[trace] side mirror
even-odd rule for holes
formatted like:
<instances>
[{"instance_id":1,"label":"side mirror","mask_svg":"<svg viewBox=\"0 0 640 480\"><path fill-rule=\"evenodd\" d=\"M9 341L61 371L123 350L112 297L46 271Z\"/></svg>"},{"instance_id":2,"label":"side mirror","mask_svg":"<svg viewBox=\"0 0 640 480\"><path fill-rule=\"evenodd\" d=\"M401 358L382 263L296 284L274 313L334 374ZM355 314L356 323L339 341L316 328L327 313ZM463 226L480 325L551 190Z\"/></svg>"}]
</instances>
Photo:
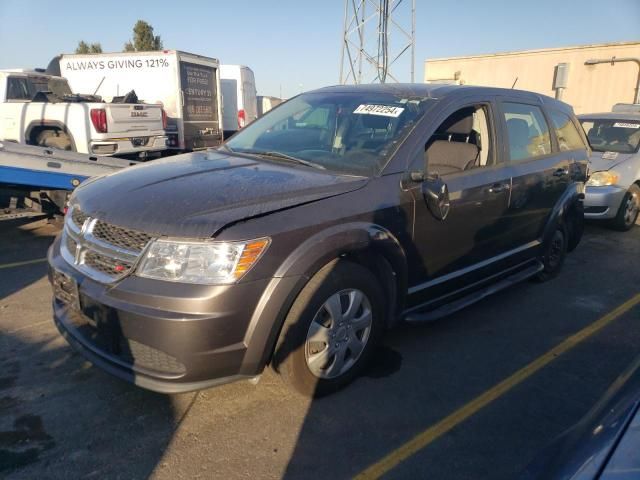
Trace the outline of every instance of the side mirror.
<instances>
[{"instance_id":1,"label":"side mirror","mask_svg":"<svg viewBox=\"0 0 640 480\"><path fill-rule=\"evenodd\" d=\"M430 175L426 175L422 184L422 193L426 204L433 216L439 220L445 220L450 210L450 201L448 189L446 184L438 174L431 174Z\"/></svg>"}]
</instances>

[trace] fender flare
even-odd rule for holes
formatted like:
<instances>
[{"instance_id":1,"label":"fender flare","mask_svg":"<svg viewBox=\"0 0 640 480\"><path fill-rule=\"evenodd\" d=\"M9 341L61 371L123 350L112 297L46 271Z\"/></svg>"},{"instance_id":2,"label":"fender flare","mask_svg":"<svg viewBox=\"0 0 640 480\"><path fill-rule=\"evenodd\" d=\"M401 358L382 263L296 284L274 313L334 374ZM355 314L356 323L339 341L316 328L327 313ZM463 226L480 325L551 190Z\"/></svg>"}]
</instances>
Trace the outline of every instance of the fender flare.
<instances>
[{"instance_id":1,"label":"fender flare","mask_svg":"<svg viewBox=\"0 0 640 480\"><path fill-rule=\"evenodd\" d=\"M578 208L578 211L582 211L582 207L581 202L583 201L585 194L585 184L581 182L574 182L568 186L564 193L556 203L549 216L545 225L542 236L542 245L550 238L558 224L564 220L569 212L574 208Z\"/></svg>"},{"instance_id":2,"label":"fender flare","mask_svg":"<svg viewBox=\"0 0 640 480\"><path fill-rule=\"evenodd\" d=\"M75 140L72 134L68 128L65 124L58 120L50 120L44 119L42 120L36 120L31 122L27 127L25 131L25 141L29 144L33 130L37 128L48 127L52 127L52 129L58 129L65 133L70 139L73 151L77 151Z\"/></svg>"},{"instance_id":3,"label":"fender flare","mask_svg":"<svg viewBox=\"0 0 640 480\"><path fill-rule=\"evenodd\" d=\"M392 295L396 297L389 303L391 313L395 313L404 300L407 282L407 264L405 255L400 243L394 235L382 226L364 222L356 222L334 226L319 232L302 243L285 259L272 278L257 304L246 332L244 340L247 350L243 364L251 375L260 371L269 361L275 348L287 315L296 298L312 276L324 266L333 260L351 255L364 255L382 262L380 267L389 269L395 280ZM383 289L388 290L388 285L381 284ZM390 320L396 317L392 314Z\"/></svg>"}]
</instances>

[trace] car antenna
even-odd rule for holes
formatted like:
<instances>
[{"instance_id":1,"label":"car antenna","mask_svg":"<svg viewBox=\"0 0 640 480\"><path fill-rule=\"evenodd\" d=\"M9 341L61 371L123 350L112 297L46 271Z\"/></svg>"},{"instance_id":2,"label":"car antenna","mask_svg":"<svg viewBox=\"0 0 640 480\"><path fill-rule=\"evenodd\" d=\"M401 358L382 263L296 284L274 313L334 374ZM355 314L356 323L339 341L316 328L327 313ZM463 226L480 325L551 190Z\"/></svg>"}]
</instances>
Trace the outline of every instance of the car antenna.
<instances>
[{"instance_id":1,"label":"car antenna","mask_svg":"<svg viewBox=\"0 0 640 480\"><path fill-rule=\"evenodd\" d=\"M101 80L95 90L93 94L94 95L98 94L97 93L97 92L104 81L106 77L107 76L103 76Z\"/></svg>"},{"instance_id":2,"label":"car antenna","mask_svg":"<svg viewBox=\"0 0 640 480\"><path fill-rule=\"evenodd\" d=\"M520 77L516 77L512 85L511 89L514 89L515 86L519 78Z\"/></svg>"}]
</instances>

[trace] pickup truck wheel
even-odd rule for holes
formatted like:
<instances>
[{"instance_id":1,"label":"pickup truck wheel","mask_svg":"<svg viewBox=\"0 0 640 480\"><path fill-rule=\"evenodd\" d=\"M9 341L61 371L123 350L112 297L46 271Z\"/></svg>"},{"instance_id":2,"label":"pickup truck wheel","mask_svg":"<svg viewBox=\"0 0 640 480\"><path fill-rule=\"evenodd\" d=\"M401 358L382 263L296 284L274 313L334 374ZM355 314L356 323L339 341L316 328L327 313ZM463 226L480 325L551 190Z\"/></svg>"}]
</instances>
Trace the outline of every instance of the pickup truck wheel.
<instances>
[{"instance_id":1,"label":"pickup truck wheel","mask_svg":"<svg viewBox=\"0 0 640 480\"><path fill-rule=\"evenodd\" d=\"M544 268L534 278L535 281L543 282L551 279L557 276L563 265L567 253L568 241L567 229L563 224L559 224L551 236L543 246L543 253L541 259Z\"/></svg>"},{"instance_id":2,"label":"pickup truck wheel","mask_svg":"<svg viewBox=\"0 0 640 480\"><path fill-rule=\"evenodd\" d=\"M41 146L60 150L71 151L72 149L72 145L70 137L65 133L61 131L57 130L44 130L38 134L36 141L37 145Z\"/></svg>"},{"instance_id":3,"label":"pickup truck wheel","mask_svg":"<svg viewBox=\"0 0 640 480\"><path fill-rule=\"evenodd\" d=\"M307 284L296 299L287 317L274 358L274 367L285 381L305 396L320 397L338 390L350 383L365 367L378 341L384 325L383 293L376 279L368 270L352 262L339 260L331 263L318 272Z\"/></svg>"},{"instance_id":4,"label":"pickup truck wheel","mask_svg":"<svg viewBox=\"0 0 640 480\"><path fill-rule=\"evenodd\" d=\"M634 226L638 217L640 210L640 186L633 184L626 193L622 201L616 216L610 225L615 229L621 231L628 231Z\"/></svg>"}]
</instances>

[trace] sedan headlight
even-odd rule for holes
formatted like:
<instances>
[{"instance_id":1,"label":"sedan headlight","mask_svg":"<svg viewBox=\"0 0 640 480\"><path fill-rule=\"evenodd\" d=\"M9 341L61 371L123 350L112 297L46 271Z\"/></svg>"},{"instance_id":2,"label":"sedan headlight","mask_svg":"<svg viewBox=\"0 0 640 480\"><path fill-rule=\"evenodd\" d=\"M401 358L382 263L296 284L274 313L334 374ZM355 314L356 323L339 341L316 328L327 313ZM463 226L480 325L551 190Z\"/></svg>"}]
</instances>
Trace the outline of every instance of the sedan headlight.
<instances>
[{"instance_id":1,"label":"sedan headlight","mask_svg":"<svg viewBox=\"0 0 640 480\"><path fill-rule=\"evenodd\" d=\"M607 186L614 185L618 182L619 178L618 174L612 171L599 171L592 173L587 182L587 186Z\"/></svg>"},{"instance_id":2,"label":"sedan headlight","mask_svg":"<svg viewBox=\"0 0 640 480\"><path fill-rule=\"evenodd\" d=\"M153 242L147 251L137 271L138 276L168 281L201 284L229 284L238 280L251 269L265 251L271 240L267 238L241 242L189 242L162 240L157 240Z\"/></svg>"}]
</instances>

